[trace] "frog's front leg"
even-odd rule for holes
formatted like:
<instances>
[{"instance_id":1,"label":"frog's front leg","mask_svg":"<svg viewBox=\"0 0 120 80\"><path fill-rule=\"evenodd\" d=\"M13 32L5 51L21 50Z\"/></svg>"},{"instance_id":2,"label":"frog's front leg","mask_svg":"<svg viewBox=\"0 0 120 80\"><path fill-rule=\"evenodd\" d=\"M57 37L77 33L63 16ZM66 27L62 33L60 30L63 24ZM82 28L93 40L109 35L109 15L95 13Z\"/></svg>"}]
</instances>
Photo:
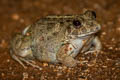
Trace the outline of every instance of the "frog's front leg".
<instances>
[{"instance_id":1,"label":"frog's front leg","mask_svg":"<svg viewBox=\"0 0 120 80\"><path fill-rule=\"evenodd\" d=\"M98 54L102 48L102 47L101 43L98 37L95 37L92 42L92 45L95 47L91 47L90 50L85 53L85 54L97 52Z\"/></svg>"},{"instance_id":2,"label":"frog's front leg","mask_svg":"<svg viewBox=\"0 0 120 80\"><path fill-rule=\"evenodd\" d=\"M11 57L24 67L26 69L27 68L19 58L15 55L14 55L12 51L10 53Z\"/></svg>"},{"instance_id":3,"label":"frog's front leg","mask_svg":"<svg viewBox=\"0 0 120 80\"><path fill-rule=\"evenodd\" d=\"M21 62L22 61L35 68L41 69L41 67L40 67L37 65L36 65L35 61L31 60L27 60L23 58L20 58ZM23 68L28 68L26 66Z\"/></svg>"},{"instance_id":4,"label":"frog's front leg","mask_svg":"<svg viewBox=\"0 0 120 80\"><path fill-rule=\"evenodd\" d=\"M74 46L71 46L71 44L66 43L68 44L63 45L59 50L56 56L57 56L57 60L61 63L69 67L73 67L77 65L78 62L79 64L79 61L75 60L72 55L71 55L74 49Z\"/></svg>"}]
</instances>

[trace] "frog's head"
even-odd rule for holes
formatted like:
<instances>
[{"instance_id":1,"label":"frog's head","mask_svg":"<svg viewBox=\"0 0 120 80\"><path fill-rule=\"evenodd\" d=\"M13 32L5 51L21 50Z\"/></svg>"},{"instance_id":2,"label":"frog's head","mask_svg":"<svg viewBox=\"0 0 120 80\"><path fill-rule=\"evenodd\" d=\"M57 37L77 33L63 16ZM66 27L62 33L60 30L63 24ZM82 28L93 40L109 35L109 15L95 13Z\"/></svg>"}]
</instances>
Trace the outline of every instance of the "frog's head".
<instances>
[{"instance_id":1,"label":"frog's head","mask_svg":"<svg viewBox=\"0 0 120 80\"><path fill-rule=\"evenodd\" d=\"M92 11L88 10L83 13L85 14L75 16L75 17L72 22L71 26L68 28L70 28L69 31L69 36L74 37L81 37L88 36L94 34L100 30L101 28L100 24L97 23L96 18L96 13Z\"/></svg>"},{"instance_id":2,"label":"frog's head","mask_svg":"<svg viewBox=\"0 0 120 80\"><path fill-rule=\"evenodd\" d=\"M32 53L30 46L31 43L29 39L29 35L28 37L26 36L24 36L19 33L17 34L16 34L11 42L11 46L12 52L13 52L17 55L22 56L20 57L24 57Z\"/></svg>"}]
</instances>

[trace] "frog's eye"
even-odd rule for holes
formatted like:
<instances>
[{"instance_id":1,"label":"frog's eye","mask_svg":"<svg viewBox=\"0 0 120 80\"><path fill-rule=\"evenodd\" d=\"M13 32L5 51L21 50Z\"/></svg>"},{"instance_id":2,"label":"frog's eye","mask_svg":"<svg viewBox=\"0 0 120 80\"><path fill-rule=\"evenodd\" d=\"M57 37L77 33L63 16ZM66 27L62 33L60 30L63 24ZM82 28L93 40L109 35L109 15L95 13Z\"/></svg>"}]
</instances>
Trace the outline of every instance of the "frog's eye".
<instances>
[{"instance_id":1,"label":"frog's eye","mask_svg":"<svg viewBox=\"0 0 120 80\"><path fill-rule=\"evenodd\" d=\"M81 27L81 22L78 20L73 20L73 24L76 29L77 29Z\"/></svg>"}]
</instances>

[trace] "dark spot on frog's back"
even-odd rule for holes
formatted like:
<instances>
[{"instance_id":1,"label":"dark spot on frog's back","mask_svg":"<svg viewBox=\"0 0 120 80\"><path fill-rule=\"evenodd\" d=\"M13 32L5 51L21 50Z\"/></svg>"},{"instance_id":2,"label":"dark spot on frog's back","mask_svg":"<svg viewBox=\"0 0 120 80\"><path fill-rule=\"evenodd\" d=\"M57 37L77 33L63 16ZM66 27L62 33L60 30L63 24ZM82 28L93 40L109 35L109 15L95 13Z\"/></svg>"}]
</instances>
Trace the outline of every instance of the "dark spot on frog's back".
<instances>
[{"instance_id":1,"label":"dark spot on frog's back","mask_svg":"<svg viewBox=\"0 0 120 80\"><path fill-rule=\"evenodd\" d=\"M51 35L47 37L47 40L49 40L53 39L53 35L52 37Z\"/></svg>"},{"instance_id":2,"label":"dark spot on frog's back","mask_svg":"<svg viewBox=\"0 0 120 80\"><path fill-rule=\"evenodd\" d=\"M40 41L44 41L44 37L42 35L40 38Z\"/></svg>"},{"instance_id":3,"label":"dark spot on frog's back","mask_svg":"<svg viewBox=\"0 0 120 80\"><path fill-rule=\"evenodd\" d=\"M47 23L47 27L46 27L48 31L52 29L54 25L54 23Z\"/></svg>"},{"instance_id":4,"label":"dark spot on frog's back","mask_svg":"<svg viewBox=\"0 0 120 80\"><path fill-rule=\"evenodd\" d=\"M67 30L70 34L71 32L71 27L69 26L68 25Z\"/></svg>"},{"instance_id":5,"label":"dark spot on frog's back","mask_svg":"<svg viewBox=\"0 0 120 80\"><path fill-rule=\"evenodd\" d=\"M71 22L71 20L66 20L66 22Z\"/></svg>"},{"instance_id":6,"label":"dark spot on frog's back","mask_svg":"<svg viewBox=\"0 0 120 80\"><path fill-rule=\"evenodd\" d=\"M51 33L53 34L53 36L57 36L58 32Z\"/></svg>"},{"instance_id":7,"label":"dark spot on frog's back","mask_svg":"<svg viewBox=\"0 0 120 80\"><path fill-rule=\"evenodd\" d=\"M60 21L61 26L63 24L65 23L62 21Z\"/></svg>"}]
</instances>

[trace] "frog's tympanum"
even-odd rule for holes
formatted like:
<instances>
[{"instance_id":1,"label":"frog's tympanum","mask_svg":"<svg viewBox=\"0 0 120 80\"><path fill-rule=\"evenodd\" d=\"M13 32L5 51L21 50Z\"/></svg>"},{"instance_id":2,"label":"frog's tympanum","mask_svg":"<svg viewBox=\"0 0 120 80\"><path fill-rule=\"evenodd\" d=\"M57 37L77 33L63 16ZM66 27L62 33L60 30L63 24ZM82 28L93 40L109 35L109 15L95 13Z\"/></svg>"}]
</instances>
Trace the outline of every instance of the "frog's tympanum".
<instances>
[{"instance_id":1,"label":"frog's tympanum","mask_svg":"<svg viewBox=\"0 0 120 80\"><path fill-rule=\"evenodd\" d=\"M96 20L96 15L94 11L86 10L83 14L75 15L53 16L47 16L44 18L39 19L36 23L33 24L28 26L24 29L22 33L20 33L16 34L16 35L11 42L11 53L12 58L19 62L24 68L26 66L22 63L24 62L34 67L39 67L32 62L35 60L36 60L53 63L61 63L69 67L73 67L77 65L80 62L74 59L77 55L79 53L92 53L97 51L97 52L101 50L101 43L96 35L97 32L100 31L101 27L99 23Z\"/></svg>"}]
</instances>

